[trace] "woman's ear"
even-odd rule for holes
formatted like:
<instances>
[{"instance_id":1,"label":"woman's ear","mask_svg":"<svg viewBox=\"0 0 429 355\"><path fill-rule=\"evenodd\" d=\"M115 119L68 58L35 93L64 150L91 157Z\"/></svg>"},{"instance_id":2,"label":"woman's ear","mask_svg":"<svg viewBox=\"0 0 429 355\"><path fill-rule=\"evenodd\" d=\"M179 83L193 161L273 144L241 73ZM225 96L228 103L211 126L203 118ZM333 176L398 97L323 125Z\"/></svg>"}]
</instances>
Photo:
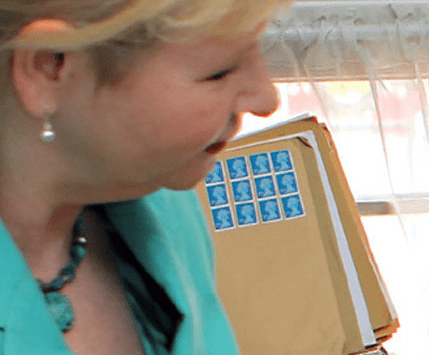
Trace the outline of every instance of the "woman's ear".
<instances>
[{"instance_id":1,"label":"woman's ear","mask_svg":"<svg viewBox=\"0 0 429 355\"><path fill-rule=\"evenodd\" d=\"M59 103L59 91L65 76L65 55L62 53L56 53L48 51L37 50L15 49L13 53L12 70L12 81L19 100L27 113L33 117L37 117L41 118L52 114L57 110Z\"/></svg>"}]
</instances>

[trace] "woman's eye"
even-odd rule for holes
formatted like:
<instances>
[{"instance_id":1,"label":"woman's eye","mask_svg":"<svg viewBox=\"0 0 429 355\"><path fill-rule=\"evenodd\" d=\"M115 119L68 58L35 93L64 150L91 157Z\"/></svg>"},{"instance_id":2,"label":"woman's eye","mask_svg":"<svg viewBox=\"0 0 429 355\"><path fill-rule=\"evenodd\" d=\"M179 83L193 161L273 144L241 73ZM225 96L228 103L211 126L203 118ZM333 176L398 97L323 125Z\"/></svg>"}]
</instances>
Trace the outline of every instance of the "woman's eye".
<instances>
[{"instance_id":1,"label":"woman's eye","mask_svg":"<svg viewBox=\"0 0 429 355\"><path fill-rule=\"evenodd\" d=\"M217 81L222 79L226 76L231 73L236 69L234 68L230 68L232 69L228 69L220 71L216 73L215 74L205 78L206 81Z\"/></svg>"}]
</instances>

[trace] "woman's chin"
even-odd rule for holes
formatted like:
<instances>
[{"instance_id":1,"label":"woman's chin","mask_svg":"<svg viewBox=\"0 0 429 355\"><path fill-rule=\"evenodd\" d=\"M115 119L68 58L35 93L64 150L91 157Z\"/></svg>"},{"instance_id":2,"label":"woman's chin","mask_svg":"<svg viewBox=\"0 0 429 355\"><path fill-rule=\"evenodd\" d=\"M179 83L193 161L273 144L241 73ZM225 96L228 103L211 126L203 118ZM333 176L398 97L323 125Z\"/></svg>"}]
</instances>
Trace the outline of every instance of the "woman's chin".
<instances>
[{"instance_id":1,"label":"woman's chin","mask_svg":"<svg viewBox=\"0 0 429 355\"><path fill-rule=\"evenodd\" d=\"M194 188L198 183L205 179L207 175L212 169L216 160L216 156L207 154L206 159L202 162L194 162L187 164L172 172L167 174L159 181L161 186L174 190L186 190Z\"/></svg>"},{"instance_id":2,"label":"woman's chin","mask_svg":"<svg viewBox=\"0 0 429 355\"><path fill-rule=\"evenodd\" d=\"M163 184L163 187L173 190L188 190L193 188L200 182L204 179L207 174L202 174L199 176L192 176L184 178L179 180L180 179L173 181L167 181Z\"/></svg>"}]
</instances>

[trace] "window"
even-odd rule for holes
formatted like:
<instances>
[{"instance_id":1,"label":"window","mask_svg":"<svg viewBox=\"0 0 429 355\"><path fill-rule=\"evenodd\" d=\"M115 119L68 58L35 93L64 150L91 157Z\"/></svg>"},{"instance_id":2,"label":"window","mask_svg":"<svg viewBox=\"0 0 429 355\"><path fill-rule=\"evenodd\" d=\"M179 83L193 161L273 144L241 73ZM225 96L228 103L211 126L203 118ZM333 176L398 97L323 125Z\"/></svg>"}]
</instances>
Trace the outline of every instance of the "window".
<instances>
[{"instance_id":1,"label":"window","mask_svg":"<svg viewBox=\"0 0 429 355\"><path fill-rule=\"evenodd\" d=\"M251 132L305 112L317 115L319 121L327 124L332 134L347 178L362 215L362 219L376 260L396 308L401 325L397 334L384 345L390 354L403 355L415 354L429 355L429 242L429 83L429 3L413 1L401 2L397 1L309 1L296 3L288 15L280 14L270 25L263 39L263 48L281 99L281 105L278 111L267 119L256 118L246 115L241 133Z\"/></svg>"}]
</instances>

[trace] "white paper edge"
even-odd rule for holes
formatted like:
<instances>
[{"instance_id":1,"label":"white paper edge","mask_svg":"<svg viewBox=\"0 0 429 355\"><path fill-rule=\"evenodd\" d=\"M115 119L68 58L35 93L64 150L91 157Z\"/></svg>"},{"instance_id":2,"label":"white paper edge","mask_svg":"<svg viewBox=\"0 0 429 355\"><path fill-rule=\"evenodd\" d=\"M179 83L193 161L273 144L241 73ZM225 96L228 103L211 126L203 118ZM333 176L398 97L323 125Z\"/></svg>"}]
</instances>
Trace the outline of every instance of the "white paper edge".
<instances>
[{"instance_id":1,"label":"white paper edge","mask_svg":"<svg viewBox=\"0 0 429 355\"><path fill-rule=\"evenodd\" d=\"M315 116L308 114L310 113L303 113L299 115L291 118L289 118L281 122L277 122L273 124L267 126L263 128L256 131L244 133L242 135L240 132L230 140L233 141L238 140L249 137L262 132L270 130L276 127L295 122L300 121L314 117Z\"/></svg>"}]
</instances>

